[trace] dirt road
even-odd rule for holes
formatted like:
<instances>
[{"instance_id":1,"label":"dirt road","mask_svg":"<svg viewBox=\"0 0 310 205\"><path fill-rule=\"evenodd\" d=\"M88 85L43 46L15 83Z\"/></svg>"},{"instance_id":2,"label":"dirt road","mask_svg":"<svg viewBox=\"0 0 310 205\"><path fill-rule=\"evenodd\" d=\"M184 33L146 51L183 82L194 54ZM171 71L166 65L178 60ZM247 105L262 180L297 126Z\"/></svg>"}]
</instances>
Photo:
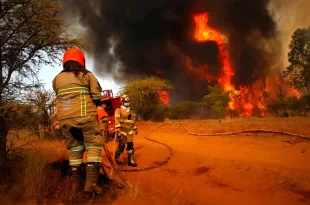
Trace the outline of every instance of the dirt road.
<instances>
[{"instance_id":1,"label":"dirt road","mask_svg":"<svg viewBox=\"0 0 310 205\"><path fill-rule=\"evenodd\" d=\"M174 151L174 155L166 165L152 170L141 172L124 173L128 180L134 184L135 188L132 192L115 200L113 204L129 204L133 203L140 204L203 204L221 205L230 204L278 204L285 205L310 204L310 144L306 141L291 137L272 134L243 134L231 136L215 137L198 136L188 135L180 125L169 123L149 134L149 137L170 145ZM266 129L290 131L310 136L310 122L304 119L288 119L282 120L274 119L268 120L264 119L238 120L226 121L221 124L216 121L182 121L191 132L205 133L233 131L245 129ZM168 149L158 144L145 140L143 136L149 130L159 124L153 123L139 123L140 133L135 139L136 158L140 168L155 164L165 160L169 153ZM109 142L108 146L111 151L113 144ZM126 154L123 154L123 160L126 161Z\"/></svg>"}]
</instances>

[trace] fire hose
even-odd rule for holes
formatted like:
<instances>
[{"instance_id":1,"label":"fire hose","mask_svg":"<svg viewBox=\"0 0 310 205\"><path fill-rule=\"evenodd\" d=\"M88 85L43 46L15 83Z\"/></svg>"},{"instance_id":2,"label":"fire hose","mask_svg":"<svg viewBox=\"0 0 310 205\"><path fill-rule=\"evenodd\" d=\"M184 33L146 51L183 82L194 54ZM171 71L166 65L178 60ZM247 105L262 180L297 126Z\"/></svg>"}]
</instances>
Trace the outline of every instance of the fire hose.
<instances>
[{"instance_id":1,"label":"fire hose","mask_svg":"<svg viewBox=\"0 0 310 205\"><path fill-rule=\"evenodd\" d=\"M169 161L173 154L172 148L164 143L148 138L147 135L149 134L160 127L166 124L167 123L162 123L145 134L145 138L150 141L152 141L161 144L169 149L170 153L167 159L161 163L156 165L140 169L118 169L115 164L113 159L112 158L106 145L103 146L105 152L109 162L111 165L112 166L105 165L107 164L102 163L102 169L104 173L108 176L104 168L105 167L106 167L110 169L116 173L127 187L132 188L132 186L126 179L122 174L120 171L129 171L133 172L138 171L143 171L153 169L161 166L165 164ZM114 141L114 145L113 156L115 153L115 138Z\"/></svg>"},{"instance_id":2,"label":"fire hose","mask_svg":"<svg viewBox=\"0 0 310 205\"><path fill-rule=\"evenodd\" d=\"M275 134L291 136L303 139L303 140L310 141L310 137L309 137L294 133L282 131L277 131L261 129L253 129L238 131L231 132L215 133L197 133L191 132L187 129L183 123L177 122L173 122L170 124L178 124L182 126L185 131L186 132L191 135L202 136L223 136L240 134L245 133L264 133ZM152 132L161 127L169 123L166 122L159 125L147 132L144 136L146 140L154 142L160 144L164 146L169 149L169 154L167 158L163 161L162 162L155 165L147 166L149 167L139 168L115 169L115 165L113 161L114 166L113 169L114 170L118 172L120 171L123 172L136 172L149 170L157 168L164 165L165 164L172 158L173 152L172 148L168 145L162 142L149 138L148 135ZM103 163L103 166L111 169L111 167ZM113 159L109 160L110 164ZM108 156L108 158L111 158L111 156Z\"/></svg>"}]
</instances>

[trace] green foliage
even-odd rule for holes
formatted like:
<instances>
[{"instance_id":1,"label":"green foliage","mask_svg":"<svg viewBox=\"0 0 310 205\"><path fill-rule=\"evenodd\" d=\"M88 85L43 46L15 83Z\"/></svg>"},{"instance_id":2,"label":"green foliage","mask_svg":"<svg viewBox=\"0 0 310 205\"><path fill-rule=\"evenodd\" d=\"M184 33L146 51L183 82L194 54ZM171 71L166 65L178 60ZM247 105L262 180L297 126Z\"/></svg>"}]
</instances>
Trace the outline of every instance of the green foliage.
<instances>
[{"instance_id":1,"label":"green foliage","mask_svg":"<svg viewBox=\"0 0 310 205\"><path fill-rule=\"evenodd\" d=\"M208 89L210 93L204 96L202 100L203 105L210 108L215 113L216 117L220 118L224 118L225 116L229 111L229 110L227 107L228 104L230 100L229 93L227 93L223 92L222 88L218 84L214 86L208 86Z\"/></svg>"},{"instance_id":2,"label":"green foliage","mask_svg":"<svg viewBox=\"0 0 310 205\"><path fill-rule=\"evenodd\" d=\"M42 115L44 113L36 111L36 107L30 104L21 104L15 103L13 104L5 104L7 105L1 107L0 109L1 115L6 117L6 121L5 121L7 129L26 129L33 132L34 133L39 136L39 133L38 128L39 124L44 124L44 119Z\"/></svg>"},{"instance_id":3,"label":"green foliage","mask_svg":"<svg viewBox=\"0 0 310 205\"><path fill-rule=\"evenodd\" d=\"M55 97L53 92L42 89L34 89L27 92L26 96L23 103L19 101L11 102L12 103L7 103L0 107L1 114L0 116L6 119L5 123L8 129L27 129L32 131L38 135L38 128L39 124L49 126L50 116L50 110L53 105Z\"/></svg>"},{"instance_id":4,"label":"green foliage","mask_svg":"<svg viewBox=\"0 0 310 205\"><path fill-rule=\"evenodd\" d=\"M134 80L125 85L121 91L121 93L125 93L130 96L131 100L131 106L133 110L136 110L137 114L142 116L142 118L146 120L153 119L155 114L153 113L157 109L161 110L159 104L160 104L159 99L159 91L164 90L168 91L174 88L169 81L165 79L160 78L153 76L143 78ZM163 111L157 111L161 113L166 113Z\"/></svg>"},{"instance_id":5,"label":"green foliage","mask_svg":"<svg viewBox=\"0 0 310 205\"><path fill-rule=\"evenodd\" d=\"M310 28L306 29L298 29L293 33L291 42L289 46L290 50L288 54L288 59L290 64L283 73L284 77L288 78L290 86L294 87L300 90L304 93L308 95L310 94Z\"/></svg>"},{"instance_id":6,"label":"green foliage","mask_svg":"<svg viewBox=\"0 0 310 205\"><path fill-rule=\"evenodd\" d=\"M196 114L198 114L197 113L201 107L202 106L200 102L188 101L183 101L185 102L180 102L171 107L170 110L169 118L174 119L187 119Z\"/></svg>"},{"instance_id":7,"label":"green foliage","mask_svg":"<svg viewBox=\"0 0 310 205\"><path fill-rule=\"evenodd\" d=\"M168 119L169 111L169 107L168 107L164 105L158 104L160 105L155 106L154 111L151 116L150 120L156 122L163 122L167 117Z\"/></svg>"},{"instance_id":8,"label":"green foliage","mask_svg":"<svg viewBox=\"0 0 310 205\"><path fill-rule=\"evenodd\" d=\"M23 104L19 104L15 103L17 104L7 104L4 106L0 107L1 118L2 117L6 117L6 127L10 129L13 129L30 128L32 123L32 122L37 120L37 117L31 105Z\"/></svg>"},{"instance_id":9,"label":"green foliage","mask_svg":"<svg viewBox=\"0 0 310 205\"><path fill-rule=\"evenodd\" d=\"M310 96L305 94L302 98L298 99L297 97L293 97L283 98L270 102L267 107L268 107L269 111L279 117L285 117L302 116L306 116L310 109Z\"/></svg>"},{"instance_id":10,"label":"green foliage","mask_svg":"<svg viewBox=\"0 0 310 205\"><path fill-rule=\"evenodd\" d=\"M300 100L301 102L301 106L304 110L306 113L310 111L310 95L303 95Z\"/></svg>"},{"instance_id":11,"label":"green foliage","mask_svg":"<svg viewBox=\"0 0 310 205\"><path fill-rule=\"evenodd\" d=\"M162 122L168 117L169 113L169 107L168 107L164 105L158 104L154 104L156 105L145 107L147 108L141 109L140 108L140 113L139 113L143 120L150 120L156 122Z\"/></svg>"}]
</instances>

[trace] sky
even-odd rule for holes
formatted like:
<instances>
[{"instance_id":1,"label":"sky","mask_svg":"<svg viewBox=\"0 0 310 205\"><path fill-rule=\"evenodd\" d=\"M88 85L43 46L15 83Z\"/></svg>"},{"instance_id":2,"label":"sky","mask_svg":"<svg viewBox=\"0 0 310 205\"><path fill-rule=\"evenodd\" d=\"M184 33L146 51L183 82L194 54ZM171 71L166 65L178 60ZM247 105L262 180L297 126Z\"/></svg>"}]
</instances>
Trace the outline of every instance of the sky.
<instances>
[{"instance_id":1,"label":"sky","mask_svg":"<svg viewBox=\"0 0 310 205\"><path fill-rule=\"evenodd\" d=\"M57 74L62 71L62 66L60 62L59 64L55 64L52 66L48 66L46 65L42 66L39 72L39 78L44 85L45 89L50 90L52 90L52 81ZM112 89L115 94L119 91L122 85L120 84L116 84L113 80L112 78L104 77L100 76L94 72L94 64L92 60L86 55L86 68L92 72L93 72L100 84L103 90L110 89Z\"/></svg>"}]
</instances>

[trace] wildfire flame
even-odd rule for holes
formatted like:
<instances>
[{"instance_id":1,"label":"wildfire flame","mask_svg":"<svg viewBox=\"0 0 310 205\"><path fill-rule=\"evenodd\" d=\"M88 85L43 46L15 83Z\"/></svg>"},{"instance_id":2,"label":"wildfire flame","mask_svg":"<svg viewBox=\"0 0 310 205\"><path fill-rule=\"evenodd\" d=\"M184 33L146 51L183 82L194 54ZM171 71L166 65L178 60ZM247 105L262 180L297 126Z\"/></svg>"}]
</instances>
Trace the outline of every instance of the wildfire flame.
<instances>
[{"instance_id":1,"label":"wildfire flame","mask_svg":"<svg viewBox=\"0 0 310 205\"><path fill-rule=\"evenodd\" d=\"M232 67L230 63L229 55L224 46L225 44L224 38L221 35L221 34L207 25L208 21L208 17L209 17L207 13L205 13L194 16L194 20L196 24L196 31L194 37L198 42L213 41L217 43L219 50L220 54L219 58L222 63L223 67L222 68L223 71L221 76L218 80L218 83L223 86L224 90L225 91L229 91L234 90L234 86L231 83L231 78L234 74Z\"/></svg>"},{"instance_id":2,"label":"wildfire flame","mask_svg":"<svg viewBox=\"0 0 310 205\"><path fill-rule=\"evenodd\" d=\"M170 104L170 97L168 92L164 90L160 90L162 91L158 91L159 99L160 102L167 106L171 105Z\"/></svg>"},{"instance_id":3,"label":"wildfire flame","mask_svg":"<svg viewBox=\"0 0 310 205\"><path fill-rule=\"evenodd\" d=\"M170 96L168 91L164 90L161 88L157 91L158 97L159 102L160 102L165 105L168 106L170 106ZM163 73L159 68L155 68L154 70L156 74L160 77L163 77L164 74Z\"/></svg>"},{"instance_id":4,"label":"wildfire flame","mask_svg":"<svg viewBox=\"0 0 310 205\"><path fill-rule=\"evenodd\" d=\"M213 41L217 43L219 50L219 61L222 63L221 74L219 78L216 78L207 74L205 75L208 80L212 81L216 80L221 86L225 92L230 91L230 101L228 104L229 109L237 111L239 116L243 116L247 115L249 116L253 115L256 110L260 112L261 116L264 116L266 108L265 103L264 94L269 93L270 91L270 78L261 79L249 86L241 86L237 91L231 80L234 75L234 71L231 64L229 53L225 49L225 40L223 36L216 30L208 25L209 14L205 13L194 15L194 20L196 27L194 35L194 39L199 42ZM297 90L287 88L286 92L290 95L299 97L299 94ZM207 73L208 65L204 65L200 68L196 69L200 73ZM278 88L281 88L281 83L280 78L276 76L273 80Z\"/></svg>"}]
</instances>

